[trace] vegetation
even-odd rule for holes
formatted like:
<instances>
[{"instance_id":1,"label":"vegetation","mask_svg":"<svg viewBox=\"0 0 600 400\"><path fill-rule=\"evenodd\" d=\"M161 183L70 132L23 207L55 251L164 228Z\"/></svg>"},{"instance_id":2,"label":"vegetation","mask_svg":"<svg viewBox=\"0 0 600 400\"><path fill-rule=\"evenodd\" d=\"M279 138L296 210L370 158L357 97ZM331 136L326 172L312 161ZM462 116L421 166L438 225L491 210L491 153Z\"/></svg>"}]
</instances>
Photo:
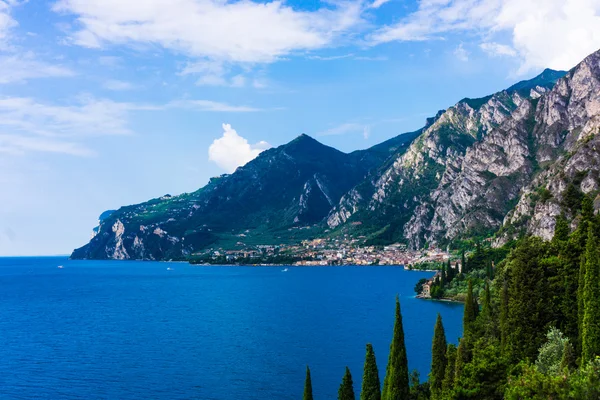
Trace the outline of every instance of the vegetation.
<instances>
[{"instance_id":1,"label":"vegetation","mask_svg":"<svg viewBox=\"0 0 600 400\"><path fill-rule=\"evenodd\" d=\"M366 354L360 400L381 400L381 388L378 369L376 362L376 358L371 344L366 344Z\"/></svg>"},{"instance_id":2,"label":"vegetation","mask_svg":"<svg viewBox=\"0 0 600 400\"><path fill-rule=\"evenodd\" d=\"M546 242L538 238L526 237L504 249L486 249L482 246L464 258L463 265L468 265L469 272L459 274L452 280L447 273L440 275L438 283L446 291L449 283L458 280L465 283L463 331L458 347L447 345L441 317L436 322L432 347L432 362L429 382L421 384L417 373L408 374L402 319L398 299L396 305L396 320L382 399L432 399L447 400L480 399L498 400L553 399L600 399L600 257L599 253L600 217L594 214L590 198L583 197L577 217L577 229L571 233L565 216L558 218L553 241ZM377 376L372 349L367 346L367 361L372 357L368 370L365 362L365 377L371 392L376 392L373 376ZM361 392L361 399L378 399L378 397L364 397ZM478 279L483 283L478 290Z\"/></svg>"},{"instance_id":3,"label":"vegetation","mask_svg":"<svg viewBox=\"0 0 600 400\"><path fill-rule=\"evenodd\" d=\"M382 395L382 400L405 400L409 399L409 381L408 364L404 336L403 326L399 298L396 296L395 322L392 342L390 347L390 351Z\"/></svg>"},{"instance_id":4,"label":"vegetation","mask_svg":"<svg viewBox=\"0 0 600 400\"><path fill-rule=\"evenodd\" d=\"M303 400L313 400L312 385L310 371L309 367L307 365L305 383L304 389Z\"/></svg>"},{"instance_id":5,"label":"vegetation","mask_svg":"<svg viewBox=\"0 0 600 400\"><path fill-rule=\"evenodd\" d=\"M338 391L338 400L355 400L355 396L353 386L352 376L348 367L346 367L342 382Z\"/></svg>"}]
</instances>

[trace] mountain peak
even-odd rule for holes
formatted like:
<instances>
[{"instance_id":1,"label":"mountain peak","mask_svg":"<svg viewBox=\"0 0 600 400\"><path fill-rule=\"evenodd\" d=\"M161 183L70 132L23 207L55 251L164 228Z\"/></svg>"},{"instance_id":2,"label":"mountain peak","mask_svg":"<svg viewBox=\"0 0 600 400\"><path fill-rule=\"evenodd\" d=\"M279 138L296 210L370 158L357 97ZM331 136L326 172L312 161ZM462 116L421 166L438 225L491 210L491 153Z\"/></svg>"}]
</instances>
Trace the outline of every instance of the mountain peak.
<instances>
[{"instance_id":1,"label":"mountain peak","mask_svg":"<svg viewBox=\"0 0 600 400\"><path fill-rule=\"evenodd\" d=\"M549 89L553 87L556 82L561 78L566 75L567 71L559 71L547 68L538 75L531 79L521 81L513 85L507 89L507 92L523 91L527 91L538 86L545 87Z\"/></svg>"}]
</instances>

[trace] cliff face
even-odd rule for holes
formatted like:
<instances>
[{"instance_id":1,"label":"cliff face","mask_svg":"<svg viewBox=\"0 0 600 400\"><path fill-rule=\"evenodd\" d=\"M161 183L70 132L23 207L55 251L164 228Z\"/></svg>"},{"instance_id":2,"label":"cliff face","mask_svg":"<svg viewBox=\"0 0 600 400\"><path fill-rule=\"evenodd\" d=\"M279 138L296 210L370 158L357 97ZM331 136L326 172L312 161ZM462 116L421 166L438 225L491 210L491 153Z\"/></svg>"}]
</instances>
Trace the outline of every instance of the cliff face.
<instances>
[{"instance_id":1,"label":"cliff face","mask_svg":"<svg viewBox=\"0 0 600 400\"><path fill-rule=\"evenodd\" d=\"M500 244L524 232L550 239L553 234L556 217L562 213L575 217L577 213L577 201L566 201L564 196L580 198L582 193L595 195L599 188L598 181L599 164L598 139L600 116L600 51L590 56L568 73L547 70L533 80L521 82L506 90L486 98L474 100L466 99L446 111L376 180L372 181L372 195L364 197L351 190L328 216L328 227L340 229L346 221L361 221L365 232L372 232L372 243L404 240L417 249L427 243L443 244L462 237L489 236L497 232L495 243Z\"/></svg>"},{"instance_id":2,"label":"cliff face","mask_svg":"<svg viewBox=\"0 0 600 400\"><path fill-rule=\"evenodd\" d=\"M547 239L552 237L557 216L562 212L573 218L577 215L577 201L582 193L595 196L597 209L600 175L600 52L591 55L559 81L555 87L540 100L535 112L535 127L533 131L536 159L540 166L540 173L524 187L518 204L504 219L505 232L501 232L497 240L498 244L508 239L517 227L531 234Z\"/></svg>"},{"instance_id":3,"label":"cliff face","mask_svg":"<svg viewBox=\"0 0 600 400\"><path fill-rule=\"evenodd\" d=\"M326 234L351 234L373 244L404 241L416 249L430 243L443 244L471 236L490 237L499 245L525 232L549 239L553 234L556 217L564 212L576 222L582 194L596 196L600 187L600 52L596 52L568 72L546 70L534 79L517 83L508 89L480 99L464 99L428 120L426 126L417 131L399 136L367 150L344 154L303 135L284 146L266 151L233 174L211 179L208 185L194 193L173 197L167 196L117 210L104 218L90 243L74 252L73 258L159 259L181 258L209 246L232 247L236 245L285 243Z\"/></svg>"}]
</instances>

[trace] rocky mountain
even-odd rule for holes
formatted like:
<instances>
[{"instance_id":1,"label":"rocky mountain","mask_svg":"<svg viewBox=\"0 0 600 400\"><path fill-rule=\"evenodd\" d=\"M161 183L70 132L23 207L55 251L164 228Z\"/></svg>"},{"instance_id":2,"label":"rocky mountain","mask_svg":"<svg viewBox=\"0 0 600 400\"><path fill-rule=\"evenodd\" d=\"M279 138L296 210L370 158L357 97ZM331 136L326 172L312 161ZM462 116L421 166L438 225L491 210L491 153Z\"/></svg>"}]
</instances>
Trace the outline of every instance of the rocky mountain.
<instances>
[{"instance_id":1,"label":"rocky mountain","mask_svg":"<svg viewBox=\"0 0 600 400\"><path fill-rule=\"evenodd\" d=\"M445 244L458 239L476 236L489 237L495 234L495 243L500 244L525 232L549 239L553 234L556 217L562 213L576 218L581 197L584 193L596 196L598 188L598 173L600 169L598 147L600 120L600 51L591 55L569 72L547 70L532 80L520 82L506 90L481 99L464 99L441 114L431 126L375 180L370 181L369 197L350 191L329 215L327 221L329 227L340 229L349 222L361 221L360 231L371 235L372 244L403 240L417 249L428 243Z\"/></svg>"},{"instance_id":2,"label":"rocky mountain","mask_svg":"<svg viewBox=\"0 0 600 400\"><path fill-rule=\"evenodd\" d=\"M72 253L72 258L101 259L161 259L182 258L193 252L212 244L232 246L239 242L266 244L297 239L312 229L325 218L331 209L347 191L360 182L386 159L406 148L415 135L403 135L370 149L347 154L322 144L303 134L288 144L265 151L252 161L236 170L233 174L212 178L206 186L195 192L178 196L167 195L147 202L103 214L90 242Z\"/></svg>"},{"instance_id":3,"label":"rocky mountain","mask_svg":"<svg viewBox=\"0 0 600 400\"><path fill-rule=\"evenodd\" d=\"M306 237L346 234L364 238L366 243L381 244L402 241L415 248L434 243L442 245L469 237L493 237L497 245L526 232L548 239L553 233L556 217L563 212L576 223L582 196L588 194L594 196L599 209L600 170L600 51L591 55L569 72L546 70L533 79L520 82L503 91L478 99L466 98L428 120L423 129L402 135L366 150L346 154L323 145L304 135L285 145L266 151L233 174L211 179L208 185L194 193L157 199L139 205L124 207L108 216L99 226L98 233L87 245L73 253L74 258L162 259L183 257L207 246L231 247L238 244L294 242Z\"/></svg>"}]
</instances>

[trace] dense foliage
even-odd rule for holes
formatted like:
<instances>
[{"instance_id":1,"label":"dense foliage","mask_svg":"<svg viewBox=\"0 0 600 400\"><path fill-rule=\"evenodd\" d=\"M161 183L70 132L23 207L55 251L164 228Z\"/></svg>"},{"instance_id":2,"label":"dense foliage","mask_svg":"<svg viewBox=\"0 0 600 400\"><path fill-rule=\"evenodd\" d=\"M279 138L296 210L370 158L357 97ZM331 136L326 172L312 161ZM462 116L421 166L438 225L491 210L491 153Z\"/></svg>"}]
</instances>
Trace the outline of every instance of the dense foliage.
<instances>
[{"instance_id":1,"label":"dense foliage","mask_svg":"<svg viewBox=\"0 0 600 400\"><path fill-rule=\"evenodd\" d=\"M451 400L474 399L554 399L600 399L600 257L599 252L600 216L594 214L591 198L583 197L581 211L574 222L576 228L571 234L568 221L562 216L558 219L553 240L548 242L532 237L526 237L501 249L487 249L481 246L461 261L468 269L449 280L447 268L436 283L445 291L451 281L465 282L463 334L458 347L446 343L441 316L436 321L432 346L432 363L429 383L420 384L418 374L413 373L409 379L399 303L396 307L396 320L382 399L428 399ZM367 381L371 392L375 392L373 376L377 376L372 349L368 345L363 392ZM361 392L361 399L380 399L376 395L364 398Z\"/></svg>"}]
</instances>

